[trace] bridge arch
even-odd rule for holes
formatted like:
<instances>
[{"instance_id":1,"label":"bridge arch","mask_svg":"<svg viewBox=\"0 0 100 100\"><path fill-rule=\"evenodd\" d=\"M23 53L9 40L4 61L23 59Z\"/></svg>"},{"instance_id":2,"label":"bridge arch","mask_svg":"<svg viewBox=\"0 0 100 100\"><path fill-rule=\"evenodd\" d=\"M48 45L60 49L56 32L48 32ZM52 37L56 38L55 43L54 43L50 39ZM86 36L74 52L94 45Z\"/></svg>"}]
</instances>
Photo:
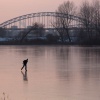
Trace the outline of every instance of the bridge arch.
<instances>
[{"instance_id":1,"label":"bridge arch","mask_svg":"<svg viewBox=\"0 0 100 100\"><path fill-rule=\"evenodd\" d=\"M46 28L52 28L54 27L50 24L54 22L55 22L55 18L58 17L66 18L67 17L71 18L73 21L72 25L74 25L76 27L75 25L80 24L80 20L82 20L80 17L72 15L63 14L63 13L49 12L41 12L37 13L33 13L20 16L14 18L6 21L0 24L0 27L5 28L3 27L7 28L11 28L15 26L18 28L27 28L28 26L32 26L33 23L38 22L36 23L40 23L46 26L44 27Z\"/></svg>"}]
</instances>

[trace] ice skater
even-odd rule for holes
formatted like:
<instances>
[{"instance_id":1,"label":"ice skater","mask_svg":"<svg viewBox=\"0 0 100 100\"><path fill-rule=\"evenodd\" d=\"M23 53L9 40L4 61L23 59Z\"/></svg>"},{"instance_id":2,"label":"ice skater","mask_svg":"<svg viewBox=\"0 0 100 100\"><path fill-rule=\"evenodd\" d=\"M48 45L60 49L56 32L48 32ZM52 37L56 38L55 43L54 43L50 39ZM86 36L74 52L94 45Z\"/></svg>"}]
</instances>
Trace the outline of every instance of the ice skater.
<instances>
[{"instance_id":1,"label":"ice skater","mask_svg":"<svg viewBox=\"0 0 100 100\"><path fill-rule=\"evenodd\" d=\"M27 71L27 67L28 59L27 59L23 61L23 68L22 66L21 71L25 66L25 71Z\"/></svg>"}]
</instances>

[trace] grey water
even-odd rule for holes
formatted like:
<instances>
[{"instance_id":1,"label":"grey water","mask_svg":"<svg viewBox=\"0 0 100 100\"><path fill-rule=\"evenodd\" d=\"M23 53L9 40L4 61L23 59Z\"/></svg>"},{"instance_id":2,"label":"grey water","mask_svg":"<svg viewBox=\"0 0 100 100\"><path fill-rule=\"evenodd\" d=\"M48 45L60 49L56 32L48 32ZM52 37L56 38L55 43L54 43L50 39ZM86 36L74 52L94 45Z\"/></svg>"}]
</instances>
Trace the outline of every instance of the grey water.
<instances>
[{"instance_id":1,"label":"grey water","mask_svg":"<svg viewBox=\"0 0 100 100\"><path fill-rule=\"evenodd\" d=\"M0 46L0 100L100 100L100 47L89 47L69 46ZM24 69L21 71L22 64L23 60L28 58L29 59L28 66L28 70L26 73Z\"/></svg>"}]
</instances>

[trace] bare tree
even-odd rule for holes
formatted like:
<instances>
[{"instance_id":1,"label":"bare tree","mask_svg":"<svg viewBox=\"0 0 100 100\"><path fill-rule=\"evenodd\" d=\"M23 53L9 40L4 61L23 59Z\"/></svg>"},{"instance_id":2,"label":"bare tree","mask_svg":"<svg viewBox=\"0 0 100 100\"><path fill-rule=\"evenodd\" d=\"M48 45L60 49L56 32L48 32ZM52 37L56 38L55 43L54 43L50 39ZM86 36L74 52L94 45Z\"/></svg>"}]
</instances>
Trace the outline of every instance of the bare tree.
<instances>
[{"instance_id":1,"label":"bare tree","mask_svg":"<svg viewBox=\"0 0 100 100\"><path fill-rule=\"evenodd\" d=\"M87 39L88 41L92 41L92 43L96 41L96 40L100 35L100 1L98 0L95 1L91 3L90 3L87 1L83 2L83 3L80 9L79 16L83 19L85 20L81 20L82 26L84 28L85 32L84 31L85 36L84 34L84 40Z\"/></svg>"},{"instance_id":2,"label":"bare tree","mask_svg":"<svg viewBox=\"0 0 100 100\"><path fill-rule=\"evenodd\" d=\"M39 37L43 36L44 32L45 28L44 30L44 25L39 23L34 23L33 26L34 27L32 31L34 31L32 33L36 35L38 37Z\"/></svg>"},{"instance_id":3,"label":"bare tree","mask_svg":"<svg viewBox=\"0 0 100 100\"><path fill-rule=\"evenodd\" d=\"M21 43L30 32L31 32L37 36L38 38L38 36L42 36L44 32L44 25L43 25L39 23L34 23L33 25L26 30L22 32L22 36L21 41Z\"/></svg>"},{"instance_id":4,"label":"bare tree","mask_svg":"<svg viewBox=\"0 0 100 100\"><path fill-rule=\"evenodd\" d=\"M56 12L61 14L65 16L66 14L66 17L56 17L56 21L54 25L53 23L53 25L58 32L61 38L62 42L65 42L66 38L70 39L69 40L70 43L71 41L71 39L69 33L69 28L72 21L71 17L68 15L75 15L76 11L76 8L73 2L68 1L66 2L62 3L64 4L59 5L59 6Z\"/></svg>"},{"instance_id":5,"label":"bare tree","mask_svg":"<svg viewBox=\"0 0 100 100\"><path fill-rule=\"evenodd\" d=\"M100 37L100 1L99 0L95 0L97 1L93 2L94 12L94 17L93 22L96 33L96 37L98 37L98 34Z\"/></svg>"},{"instance_id":6,"label":"bare tree","mask_svg":"<svg viewBox=\"0 0 100 100\"><path fill-rule=\"evenodd\" d=\"M82 26L85 30L86 32L86 36L84 37L91 39L92 38L91 33L91 29L93 25L92 21L93 23L94 9L87 0L86 2L85 0L85 3L84 1L80 9L79 16L83 19L85 20L81 20Z\"/></svg>"}]
</instances>

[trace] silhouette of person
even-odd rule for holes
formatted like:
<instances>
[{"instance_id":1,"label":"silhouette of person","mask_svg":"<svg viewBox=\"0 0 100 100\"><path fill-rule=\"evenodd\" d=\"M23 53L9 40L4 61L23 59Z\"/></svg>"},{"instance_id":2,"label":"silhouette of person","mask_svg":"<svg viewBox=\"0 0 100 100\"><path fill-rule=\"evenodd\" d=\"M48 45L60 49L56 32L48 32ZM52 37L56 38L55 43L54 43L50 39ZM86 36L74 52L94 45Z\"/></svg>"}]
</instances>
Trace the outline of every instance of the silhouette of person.
<instances>
[{"instance_id":1,"label":"silhouette of person","mask_svg":"<svg viewBox=\"0 0 100 100\"><path fill-rule=\"evenodd\" d=\"M27 59L23 61L23 68L22 66L21 70L25 67L26 72L27 71L27 67L28 59Z\"/></svg>"},{"instance_id":2,"label":"silhouette of person","mask_svg":"<svg viewBox=\"0 0 100 100\"><path fill-rule=\"evenodd\" d=\"M23 74L23 79L24 81L28 81L27 75L27 71L26 70L24 74L21 70L22 76Z\"/></svg>"}]
</instances>

